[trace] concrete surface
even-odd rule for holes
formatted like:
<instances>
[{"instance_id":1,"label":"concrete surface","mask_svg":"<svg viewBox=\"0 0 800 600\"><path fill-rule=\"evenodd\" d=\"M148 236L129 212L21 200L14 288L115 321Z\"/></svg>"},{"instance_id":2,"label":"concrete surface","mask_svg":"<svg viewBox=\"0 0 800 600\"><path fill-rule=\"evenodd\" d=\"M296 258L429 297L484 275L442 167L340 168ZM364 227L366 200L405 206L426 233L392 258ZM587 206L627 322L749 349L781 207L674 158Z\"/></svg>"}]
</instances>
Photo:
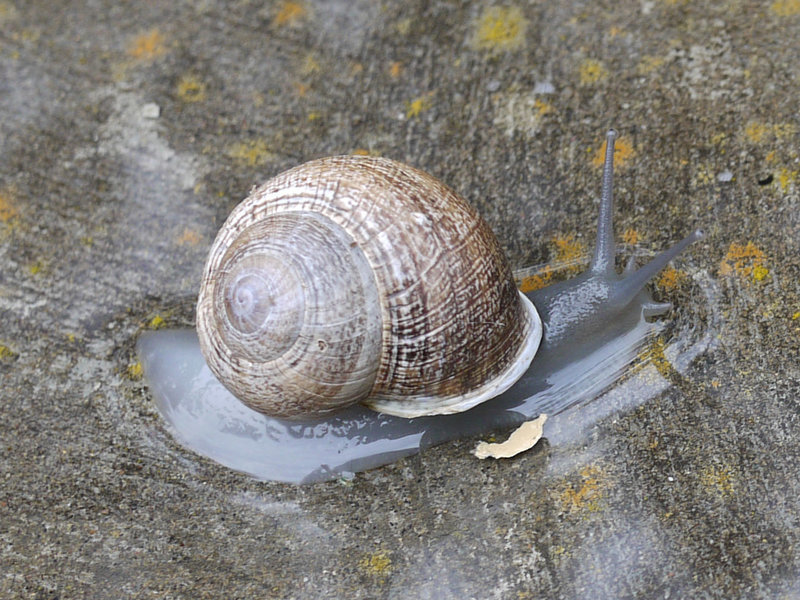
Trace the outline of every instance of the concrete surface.
<instances>
[{"instance_id":1,"label":"concrete surface","mask_svg":"<svg viewBox=\"0 0 800 600\"><path fill-rule=\"evenodd\" d=\"M800 437L798 411L800 324L798 172L800 2L705 1L658 0L612 3L510 1L490 8L480 2L252 1L148 2L0 0L0 596L6 598L800 598ZM132 349L143 328L190 324L201 264L218 225L253 184L313 156L360 151L386 155L428 170L462 192L490 220L515 267L558 260L592 233L600 175L594 160L610 124L622 131L617 230L646 255L702 225L709 233L655 290L678 307L668 318L706 332L716 314L715 345L680 375L655 351L653 361L674 385L635 410L604 418L579 443L544 445L510 462L478 462L468 453L475 440L451 443L353 479L306 487L258 482L194 455L169 437L152 406ZM709 307L700 283L717 290L719 306Z\"/></svg>"}]
</instances>

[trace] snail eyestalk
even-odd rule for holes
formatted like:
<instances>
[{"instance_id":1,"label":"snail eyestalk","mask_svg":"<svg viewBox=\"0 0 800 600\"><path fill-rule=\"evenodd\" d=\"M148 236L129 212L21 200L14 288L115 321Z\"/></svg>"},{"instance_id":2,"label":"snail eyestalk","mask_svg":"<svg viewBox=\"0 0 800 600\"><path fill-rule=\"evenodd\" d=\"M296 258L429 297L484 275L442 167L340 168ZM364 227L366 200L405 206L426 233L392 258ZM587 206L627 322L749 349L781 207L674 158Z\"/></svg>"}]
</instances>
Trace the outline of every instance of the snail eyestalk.
<instances>
[{"instance_id":1,"label":"snail eyestalk","mask_svg":"<svg viewBox=\"0 0 800 600\"><path fill-rule=\"evenodd\" d=\"M617 132L611 128L606 135L606 149L603 172L601 199L599 211L596 246L590 269L595 274L607 272L614 269L615 251L615 245L613 223L614 204L613 199L613 167L615 143Z\"/></svg>"}]
</instances>

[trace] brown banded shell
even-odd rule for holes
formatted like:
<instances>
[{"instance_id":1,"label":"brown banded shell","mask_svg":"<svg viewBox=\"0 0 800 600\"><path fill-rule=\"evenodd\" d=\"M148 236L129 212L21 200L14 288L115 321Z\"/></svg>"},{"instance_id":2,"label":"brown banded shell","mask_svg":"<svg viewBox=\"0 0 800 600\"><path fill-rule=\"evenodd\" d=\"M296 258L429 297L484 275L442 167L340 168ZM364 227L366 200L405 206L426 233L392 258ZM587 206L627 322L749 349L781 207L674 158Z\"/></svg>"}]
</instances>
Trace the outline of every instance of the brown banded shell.
<instances>
[{"instance_id":1,"label":"brown banded shell","mask_svg":"<svg viewBox=\"0 0 800 600\"><path fill-rule=\"evenodd\" d=\"M312 161L284 172L258 188L232 211L214 242L204 272L197 312L197 328L203 352L212 371L238 398L256 410L282 419L319 416L360 401L382 412L408 417L464 411L504 391L526 371L541 339L541 322L531 303L516 290L509 267L491 229L463 199L428 174L382 157L339 156Z\"/></svg>"}]
</instances>

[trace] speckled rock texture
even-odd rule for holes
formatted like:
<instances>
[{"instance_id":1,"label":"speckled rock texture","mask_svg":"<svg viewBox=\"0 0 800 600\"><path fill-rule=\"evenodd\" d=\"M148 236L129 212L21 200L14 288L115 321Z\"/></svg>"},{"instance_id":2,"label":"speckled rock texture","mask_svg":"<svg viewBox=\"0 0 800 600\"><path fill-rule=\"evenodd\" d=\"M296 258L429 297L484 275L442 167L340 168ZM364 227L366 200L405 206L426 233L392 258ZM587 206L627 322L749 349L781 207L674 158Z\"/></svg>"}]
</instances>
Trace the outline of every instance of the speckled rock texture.
<instances>
[{"instance_id":1,"label":"speckled rock texture","mask_svg":"<svg viewBox=\"0 0 800 600\"><path fill-rule=\"evenodd\" d=\"M752 598L800 598L800 283L800 2L796 0L570 2L377 2L372 0L79 2L0 0L0 595L4 598ZM303 487L257 481L184 450L166 431L148 393L133 348L141 329L191 325L203 260L220 223L252 186L288 167L319 156L353 152L388 156L428 171L461 192L490 222L515 267L587 258L596 215L600 153L606 127L619 128L617 228L627 245L648 256L699 226L709 234L656 283L655 294L677 305L667 321L691 323L714 342L680 374L655 344L650 360L671 385L641 406L598 420L584 436L562 445L546 442L512 461L478 461L469 453L475 439L451 443L345 481Z\"/></svg>"}]
</instances>

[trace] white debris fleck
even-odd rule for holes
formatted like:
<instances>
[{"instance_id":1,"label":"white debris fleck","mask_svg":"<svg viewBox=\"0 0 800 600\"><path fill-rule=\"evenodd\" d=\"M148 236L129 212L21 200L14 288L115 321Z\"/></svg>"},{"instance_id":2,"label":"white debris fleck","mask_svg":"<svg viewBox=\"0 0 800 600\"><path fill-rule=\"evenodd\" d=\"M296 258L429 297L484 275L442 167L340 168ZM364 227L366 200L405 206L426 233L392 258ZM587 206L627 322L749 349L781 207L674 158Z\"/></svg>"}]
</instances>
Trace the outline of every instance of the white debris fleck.
<instances>
[{"instance_id":1,"label":"white debris fleck","mask_svg":"<svg viewBox=\"0 0 800 600\"><path fill-rule=\"evenodd\" d=\"M733 173L729 170L725 170L717 175L717 180L720 182L728 182L732 181L733 177Z\"/></svg>"},{"instance_id":2,"label":"white debris fleck","mask_svg":"<svg viewBox=\"0 0 800 600\"><path fill-rule=\"evenodd\" d=\"M477 458L482 459L492 457L497 459L502 458L509 458L533 447L542 437L544 424L547 419L547 415L543 414L533 420L525 422L509 436L508 440L502 443L488 443L482 441L478 443L473 453Z\"/></svg>"},{"instance_id":3,"label":"white debris fleck","mask_svg":"<svg viewBox=\"0 0 800 600\"><path fill-rule=\"evenodd\" d=\"M552 82L548 80L543 80L545 81L540 81L535 84L533 91L534 94L551 94L555 93L555 88Z\"/></svg>"},{"instance_id":4,"label":"white debris fleck","mask_svg":"<svg viewBox=\"0 0 800 600\"><path fill-rule=\"evenodd\" d=\"M160 107L158 104L151 102L143 105L141 113L144 118L151 119L155 119L159 118L160 114Z\"/></svg>"}]
</instances>

